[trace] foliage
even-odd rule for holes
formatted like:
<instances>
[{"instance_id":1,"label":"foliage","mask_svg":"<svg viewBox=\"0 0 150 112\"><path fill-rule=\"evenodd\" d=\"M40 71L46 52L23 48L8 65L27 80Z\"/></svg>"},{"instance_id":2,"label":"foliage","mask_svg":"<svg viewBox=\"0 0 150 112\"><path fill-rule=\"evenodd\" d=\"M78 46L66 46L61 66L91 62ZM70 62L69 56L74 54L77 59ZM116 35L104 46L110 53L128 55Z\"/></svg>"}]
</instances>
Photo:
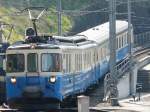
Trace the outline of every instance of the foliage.
<instances>
[{"instance_id":1,"label":"foliage","mask_svg":"<svg viewBox=\"0 0 150 112\"><path fill-rule=\"evenodd\" d=\"M57 34L57 15L56 11L57 9L57 5L59 0L0 0L0 21L3 21L7 23L14 24L15 29L11 39L10 42L18 40L23 39L25 27L26 28L33 25L32 24L29 20L27 13L24 13L20 16L1 16L4 15L10 15L15 13L13 12L19 11L29 6L40 6L49 8L47 14L42 17L37 23L38 31L41 33L46 32L44 33ZM64 14L63 12L62 23L62 31L64 35L70 35L75 34L102 23L108 21L108 0L61 0L62 2L62 9L64 10L68 10L72 11L73 10L80 11L80 10L84 11L91 10L89 11L95 10L99 10L105 8L106 8L106 12L90 13L84 14L80 13L76 14L68 13L70 14ZM136 2L136 0L133 0L132 5L132 12L134 13L132 17L132 23L134 27L136 33L137 32L149 30L149 27L147 27L139 26L143 28L139 28L138 24L136 23L141 23L145 25L149 25L150 23L148 19L150 16L150 1L143 0L143 1ZM120 0L120 3L117 3L117 12L119 13L123 13L127 12L127 5L126 3L120 4L122 2L127 2L123 0ZM127 19L127 15L117 15L117 19L122 19L126 20ZM9 30L5 28L5 35L8 35ZM138 18L138 16L139 16L144 18Z\"/></svg>"},{"instance_id":2,"label":"foliage","mask_svg":"<svg viewBox=\"0 0 150 112\"><path fill-rule=\"evenodd\" d=\"M0 21L2 21L9 24L13 24L14 26L14 28L11 37L8 41L12 42L11 43L18 40L22 40L24 38L24 34L25 30L27 27L31 27L32 25L31 21L29 19L28 14L27 12L21 13L17 16L15 12L19 12L20 10L20 9L19 10L21 3L25 2L23 1L25 0L8 0L4 1L0 0L1 7L0 8L0 17L1 15ZM45 13L37 22L38 33L42 33L57 34L57 14L55 13ZM72 27L72 22L70 17L68 16L62 16L62 32L66 34ZM10 27L4 27L3 29L3 33L6 38L9 34ZM43 6L42 2L38 2L34 0L31 0L31 2L34 2L30 5L34 5L35 3L39 3L39 7L41 3ZM55 10L55 6L51 6L50 10L54 12ZM22 8L21 10L24 9L25 6L23 7L20 8ZM50 4L46 4L47 2L44 3L47 5L51 5ZM23 5L26 5L25 4L21 4ZM39 10L38 14L40 12ZM37 0L39 1L41 0Z\"/></svg>"}]
</instances>

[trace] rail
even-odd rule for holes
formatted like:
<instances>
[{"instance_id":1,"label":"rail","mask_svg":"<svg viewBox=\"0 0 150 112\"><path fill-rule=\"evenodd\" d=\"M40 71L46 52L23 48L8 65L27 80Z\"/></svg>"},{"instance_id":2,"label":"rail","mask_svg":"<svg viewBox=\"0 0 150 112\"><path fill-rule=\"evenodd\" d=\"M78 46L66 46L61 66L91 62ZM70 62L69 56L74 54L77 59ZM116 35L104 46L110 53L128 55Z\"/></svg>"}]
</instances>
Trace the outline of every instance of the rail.
<instances>
[{"instance_id":1,"label":"rail","mask_svg":"<svg viewBox=\"0 0 150 112\"><path fill-rule=\"evenodd\" d=\"M147 32L135 35L134 38L134 47L137 48L135 47L145 46L146 43L150 43L150 31Z\"/></svg>"}]
</instances>

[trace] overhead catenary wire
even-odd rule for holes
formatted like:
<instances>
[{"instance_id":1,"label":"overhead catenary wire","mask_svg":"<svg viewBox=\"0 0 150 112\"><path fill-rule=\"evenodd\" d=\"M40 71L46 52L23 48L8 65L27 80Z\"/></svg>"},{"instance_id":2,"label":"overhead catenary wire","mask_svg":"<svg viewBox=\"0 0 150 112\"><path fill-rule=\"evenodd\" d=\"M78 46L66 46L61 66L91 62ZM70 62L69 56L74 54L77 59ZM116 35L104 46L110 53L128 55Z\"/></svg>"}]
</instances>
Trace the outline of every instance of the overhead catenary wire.
<instances>
[{"instance_id":1,"label":"overhead catenary wire","mask_svg":"<svg viewBox=\"0 0 150 112\"><path fill-rule=\"evenodd\" d=\"M145 17L132 15L133 19L143 19L149 21L150 21L149 17Z\"/></svg>"},{"instance_id":2,"label":"overhead catenary wire","mask_svg":"<svg viewBox=\"0 0 150 112\"><path fill-rule=\"evenodd\" d=\"M108 7L96 10L82 10L87 8L90 7L90 6L91 5L86 6L88 7L81 8L80 10L63 10L60 12L56 10L52 11L48 8L46 6L45 8L48 13L49 11L49 14L58 13L65 14L63 15L77 16L81 16L93 13L108 13L109 11L108 12ZM8 14L0 15L0 17L9 16L21 16L26 15L24 13L26 9L27 11L27 8L25 8L25 9L17 11L18 12L13 12L12 14ZM118 1L116 5L117 6L127 4L127 2L124 2ZM149 1L147 0L138 0L136 1L132 0L131 3L137 3L143 1L141 2L145 1ZM122 15L127 13L117 13L117 15ZM94 2L91 6L92 6L92 5L96 4ZM30 7L33 8L38 8L36 7ZM40 6L39 8L41 8Z\"/></svg>"},{"instance_id":3,"label":"overhead catenary wire","mask_svg":"<svg viewBox=\"0 0 150 112\"><path fill-rule=\"evenodd\" d=\"M105 13L103 12L108 13L108 11L109 13L108 8L109 7L104 8L96 10L63 10L59 13L65 14L69 14L72 15L70 14L75 15L76 13L76 17L78 13L79 15L79 16L88 14L93 13ZM0 15L0 17L3 16L17 16L22 15L25 11L29 9L30 8L27 8L23 9L13 13L13 14ZM52 11L48 9L50 8L45 7L46 11L52 13L58 13L60 12L56 10ZM36 8L42 8L40 7L29 7L33 9L34 8L38 9ZM123 4L124 4L124 2L122 3L117 4L117 6Z\"/></svg>"},{"instance_id":4,"label":"overhead catenary wire","mask_svg":"<svg viewBox=\"0 0 150 112\"><path fill-rule=\"evenodd\" d=\"M78 10L62 10L60 13L67 15L74 16L81 16L93 13L108 13L109 11L108 12L108 7L96 10L84 10L98 3L101 3L98 1L95 3L94 1L93 3L86 6ZM23 13L26 9L25 7L25 9L17 11L18 12L14 12L11 14L0 15L0 17L7 16L23 16L24 14ZM131 0L131 3L146 2L150 0L148 0ZM117 1L116 7L117 6L127 4L127 2L121 1ZM54 13L58 13L58 11L50 11L49 8L46 8L48 12L52 13L50 14ZM117 15L121 15L120 14L122 15L124 13L120 13ZM27 0L28 2L27 1L28 5L30 0Z\"/></svg>"},{"instance_id":5,"label":"overhead catenary wire","mask_svg":"<svg viewBox=\"0 0 150 112\"><path fill-rule=\"evenodd\" d=\"M97 3L101 3L98 1L95 3L93 3L86 6L78 10L64 10L60 11L61 14L63 15L75 17L82 16L90 14L93 14L106 13L106 14L109 13L108 7L103 8L95 10L90 10L86 9L96 4ZM11 16L24 16L28 15L25 10L27 10L27 8L26 8L22 10L19 10L10 14L6 14L0 15L0 17ZM45 11L46 11L48 17L50 14L55 14L59 13L59 11L55 10L51 10L50 8L45 7ZM127 4L127 2L123 0L121 1L117 1L116 7L117 6L123 5ZM146 2L150 0L131 0L131 3L135 3L144 2L142 1ZM148 21L150 20L149 18L139 17L132 15L134 21L136 17L136 19L144 19ZM120 15L127 15L127 13L125 12L118 12L115 14ZM132 12L132 14L135 14L135 12ZM37 7L30 7L32 8L36 8ZM39 9L41 8L42 8L44 7L39 7ZM39 10L37 9L35 9L37 10Z\"/></svg>"}]
</instances>

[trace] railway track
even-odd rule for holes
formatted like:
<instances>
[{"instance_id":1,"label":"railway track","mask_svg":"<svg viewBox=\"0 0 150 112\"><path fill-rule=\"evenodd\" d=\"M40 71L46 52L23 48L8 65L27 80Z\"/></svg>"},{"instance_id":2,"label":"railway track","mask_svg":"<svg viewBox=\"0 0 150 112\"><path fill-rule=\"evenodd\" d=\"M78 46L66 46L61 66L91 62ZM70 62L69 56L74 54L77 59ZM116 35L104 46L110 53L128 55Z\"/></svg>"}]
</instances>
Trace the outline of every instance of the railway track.
<instances>
[{"instance_id":1,"label":"railway track","mask_svg":"<svg viewBox=\"0 0 150 112\"><path fill-rule=\"evenodd\" d=\"M145 57L147 55L149 55L150 51L150 46L146 47L144 47L137 50L133 53L133 57L138 59L142 57L140 56Z\"/></svg>"}]
</instances>

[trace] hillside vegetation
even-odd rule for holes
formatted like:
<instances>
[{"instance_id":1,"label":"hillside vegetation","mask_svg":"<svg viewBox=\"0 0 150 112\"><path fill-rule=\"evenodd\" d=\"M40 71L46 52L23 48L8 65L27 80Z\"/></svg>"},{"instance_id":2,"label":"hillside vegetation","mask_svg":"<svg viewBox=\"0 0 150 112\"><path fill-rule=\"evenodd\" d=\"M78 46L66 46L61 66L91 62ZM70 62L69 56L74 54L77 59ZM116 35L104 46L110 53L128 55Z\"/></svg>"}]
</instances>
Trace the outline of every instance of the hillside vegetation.
<instances>
[{"instance_id":1,"label":"hillside vegetation","mask_svg":"<svg viewBox=\"0 0 150 112\"><path fill-rule=\"evenodd\" d=\"M27 27L31 27L32 25L31 21L29 19L27 11L25 12L20 13L17 16L15 12L19 12L25 8L29 6L33 7L37 6L42 7L47 7L48 11L43 15L37 23L38 31L38 32L43 33L48 33L52 35L57 35L57 14L56 12L58 0L0 0L0 21L4 21L6 23L12 24L14 25L14 29L10 39L9 40L10 42L14 42L14 41L23 39L25 30ZM61 0L62 2L62 9L64 10L71 11L67 13L62 12L62 31L64 35L72 35L80 32L97 25L105 22L108 21L108 13L109 15L108 6L108 1L106 0ZM150 30L150 26L149 28L150 22L149 18L150 16L150 1L148 0L143 0L137 2L136 0L132 0L132 23L134 27L134 31L137 33ZM127 20L127 14L125 14L127 11L127 5L126 0L117 0L117 13L125 13L121 15L117 14L117 19ZM10 28L6 27L7 28L4 28L3 34L4 34L6 38L9 34L9 32ZM84 13L80 13L79 10L86 11L93 11L98 10L101 12ZM72 12L71 13L72 10L77 12L78 12L78 13ZM101 10L105 8L105 11Z\"/></svg>"},{"instance_id":2,"label":"hillside vegetation","mask_svg":"<svg viewBox=\"0 0 150 112\"><path fill-rule=\"evenodd\" d=\"M3 21L6 23L15 25L11 36L11 38L7 41L12 42L19 40L22 40L24 37L24 33L26 28L32 26L32 24L30 20L29 19L27 11L25 12L20 13L17 16L15 12L19 12L23 10L25 8L29 6L30 7L46 7L48 8L48 12L45 13L40 19L37 23L38 31L38 32L43 33L49 33L52 35L57 35L57 14L56 12L57 8L57 4L58 0L0 0L0 16L1 21ZM86 6L96 0L73 0L62 0L62 9L65 10L78 10L83 8L84 10L85 6ZM67 35L73 27L74 25L75 27L75 21L74 17L71 16L66 14L63 14L62 17L62 31L64 35ZM10 27L9 29L9 27L5 27L3 33L6 38L9 34Z\"/></svg>"},{"instance_id":3,"label":"hillside vegetation","mask_svg":"<svg viewBox=\"0 0 150 112\"><path fill-rule=\"evenodd\" d=\"M1 4L0 11L0 21L10 24L14 25L14 28L11 37L8 41L11 42L18 41L16 40L21 40L24 38L24 34L25 30L27 27L31 27L32 25L31 21L29 19L27 11L20 13L15 14L17 13L15 12L20 12L20 10L22 10L28 6L23 2L26 0L0 0L0 6ZM48 13L50 12L46 13L41 17L37 23L38 32L41 33L48 33L52 35L55 34L57 34L57 14L55 13ZM62 29L63 33L67 33L72 27L72 21L69 16L62 16ZM30 4L31 6L44 6L46 4L46 8L47 7L50 5L49 11L55 10L55 6L53 5L47 4L45 3L44 5L42 4L44 3L36 2L39 0L30 0L32 1ZM3 35L7 38L9 34L10 30L10 27L6 26L3 29ZM38 13L40 13L40 11L35 11ZM39 3L36 5L35 4L35 3ZM44 0L40 0L42 1Z\"/></svg>"}]
</instances>

